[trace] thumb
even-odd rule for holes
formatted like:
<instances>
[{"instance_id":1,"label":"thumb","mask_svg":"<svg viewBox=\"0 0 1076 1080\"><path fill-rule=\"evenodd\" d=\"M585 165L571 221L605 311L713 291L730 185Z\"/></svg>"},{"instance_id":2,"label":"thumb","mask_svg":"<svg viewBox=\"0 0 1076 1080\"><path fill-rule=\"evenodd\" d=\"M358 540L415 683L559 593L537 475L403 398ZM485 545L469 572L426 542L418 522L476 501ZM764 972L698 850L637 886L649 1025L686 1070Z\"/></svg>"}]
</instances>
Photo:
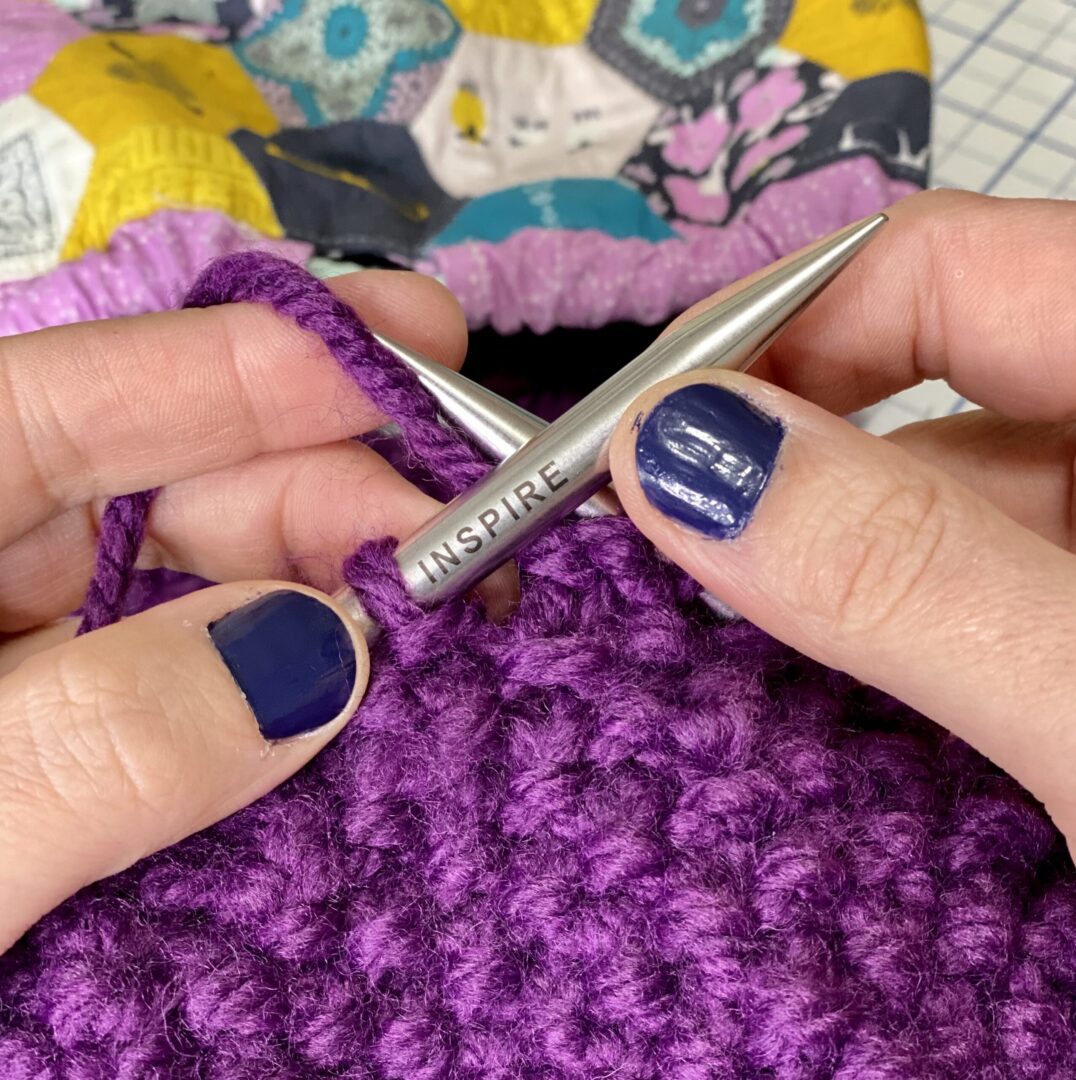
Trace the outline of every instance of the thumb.
<instances>
[{"instance_id":1,"label":"thumb","mask_svg":"<svg viewBox=\"0 0 1076 1080\"><path fill-rule=\"evenodd\" d=\"M0 952L43 914L84 885L128 867L139 858L212 824L261 796L296 771L334 737L355 710L366 687L369 667L366 645L357 628L330 599L308 588L269 582L224 585L199 592L29 657L0 681Z\"/></svg>"},{"instance_id":2,"label":"thumb","mask_svg":"<svg viewBox=\"0 0 1076 1080\"><path fill-rule=\"evenodd\" d=\"M626 511L653 542L718 598L776 637L814 658L893 694L971 743L1041 798L1070 839L1076 836L1076 734L1071 704L1076 686L1070 651L1076 629L1076 559L1017 524L944 473L805 401L750 376L714 371L676 378L651 389L626 413L611 442L613 479Z\"/></svg>"}]
</instances>

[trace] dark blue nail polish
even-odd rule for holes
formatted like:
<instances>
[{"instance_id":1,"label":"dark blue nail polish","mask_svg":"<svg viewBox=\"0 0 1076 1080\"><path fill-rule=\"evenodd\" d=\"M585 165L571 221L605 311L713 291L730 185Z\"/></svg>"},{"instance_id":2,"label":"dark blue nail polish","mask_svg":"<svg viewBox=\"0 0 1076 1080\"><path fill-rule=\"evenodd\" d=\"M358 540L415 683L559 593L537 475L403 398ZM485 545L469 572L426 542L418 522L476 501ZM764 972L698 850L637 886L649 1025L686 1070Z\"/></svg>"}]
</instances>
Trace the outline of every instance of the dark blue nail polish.
<instances>
[{"instance_id":1,"label":"dark blue nail polish","mask_svg":"<svg viewBox=\"0 0 1076 1080\"><path fill-rule=\"evenodd\" d=\"M352 640L340 617L327 605L304 593L284 590L270 593L230 613L208 626L209 636L249 704L263 736L268 740L279 740L313 731L337 717L351 696L356 680L356 655Z\"/></svg>"},{"instance_id":2,"label":"dark blue nail polish","mask_svg":"<svg viewBox=\"0 0 1076 1080\"><path fill-rule=\"evenodd\" d=\"M636 443L636 464L642 490L651 504L669 517L716 539L737 537L746 526L774 470L784 431L779 421L764 414L745 399L716 385L698 384L678 389L658 403L642 424Z\"/></svg>"}]
</instances>

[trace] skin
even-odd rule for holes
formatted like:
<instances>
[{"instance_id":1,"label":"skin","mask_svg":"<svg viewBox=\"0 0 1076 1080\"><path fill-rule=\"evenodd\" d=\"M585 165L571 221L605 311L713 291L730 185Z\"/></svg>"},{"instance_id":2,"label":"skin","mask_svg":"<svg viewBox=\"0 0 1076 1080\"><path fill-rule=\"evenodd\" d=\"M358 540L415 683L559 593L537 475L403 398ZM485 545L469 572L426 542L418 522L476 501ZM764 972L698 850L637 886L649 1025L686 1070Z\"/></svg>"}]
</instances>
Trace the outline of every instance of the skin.
<instances>
[{"instance_id":1,"label":"skin","mask_svg":"<svg viewBox=\"0 0 1076 1080\"><path fill-rule=\"evenodd\" d=\"M1076 835L1076 726L1071 719L1076 608L1073 483L1076 442L1076 324L1070 284L1076 275L1076 206L931 193L894 207L891 225L756 366L754 378L712 371L674 380L641 396L615 434L611 451L614 478L627 511L654 542L732 607L803 652L892 692L977 746L1041 798L1071 841ZM269 748L206 635L205 625L269 589L300 588L329 603L342 559L365 537L407 534L438 508L367 449L346 440L383 422L314 339L262 308L241 305L54 329L0 342L0 632L0 951L70 893L224 817L278 784L332 739L361 699L369 669L358 631L359 682L341 717L309 736ZM673 388L694 381L722 382L782 419L787 431L775 475L746 530L734 541L711 541L664 518L644 499L635 473L633 421ZM152 512L145 563L190 571L224 583L75 640L68 614L80 601L91 569L98 516L108 494L166 485ZM462 362L467 332L457 305L437 283L411 274L370 272L333 281L333 288L373 326L456 368ZM920 424L876 440L838 418L926 377L943 377L989 412Z\"/></svg>"}]
</instances>

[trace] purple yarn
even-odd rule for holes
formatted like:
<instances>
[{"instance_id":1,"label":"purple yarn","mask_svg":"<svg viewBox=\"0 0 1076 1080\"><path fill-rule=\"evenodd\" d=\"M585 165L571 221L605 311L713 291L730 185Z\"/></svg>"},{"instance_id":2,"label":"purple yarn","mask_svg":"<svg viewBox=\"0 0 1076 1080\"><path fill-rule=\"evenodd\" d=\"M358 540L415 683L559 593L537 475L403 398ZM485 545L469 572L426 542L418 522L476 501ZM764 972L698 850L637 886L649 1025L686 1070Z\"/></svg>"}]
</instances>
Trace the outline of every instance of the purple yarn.
<instances>
[{"instance_id":1,"label":"purple yarn","mask_svg":"<svg viewBox=\"0 0 1076 1080\"><path fill-rule=\"evenodd\" d=\"M392 419L398 421L405 432L407 452L436 473L454 494L475 481L490 468L474 448L441 426L433 400L423 391L413 373L377 341L359 317L321 282L293 263L261 251L245 251L218 258L198 278L185 298L183 308L204 308L232 302L263 302L322 340L343 371ZM96 565L84 605L79 634L111 624L122 616L137 554L142 542L155 490L119 496L109 501L103 516Z\"/></svg>"},{"instance_id":2,"label":"purple yarn","mask_svg":"<svg viewBox=\"0 0 1076 1080\"><path fill-rule=\"evenodd\" d=\"M1062 842L1038 805L970 749L886 696L804 659L746 623L715 625L695 602L695 586L654 553L626 519L565 522L522 553L522 606L507 626L491 626L478 607L458 600L422 614L401 591L388 540L363 546L345 570L384 627L366 700L343 734L298 776L230 819L82 892L46 917L0 960L0 1078L126 1078L442 1080L711 1080L1056 1080L1076 1076L1076 880ZM373 377L362 365L363 387L414 437L411 414L429 418L417 392ZM477 466L458 447L444 472L458 483ZM331 300L309 288L307 318ZM242 265L231 262L209 276L224 284ZM417 452L441 459L427 432Z\"/></svg>"},{"instance_id":3,"label":"purple yarn","mask_svg":"<svg viewBox=\"0 0 1076 1080\"><path fill-rule=\"evenodd\" d=\"M102 515L94 572L88 587L82 610L83 616L78 631L78 635L112 624L123 614L128 594L135 576L135 564L144 539L149 511L158 489L151 489L114 498L108 502Z\"/></svg>"}]
</instances>

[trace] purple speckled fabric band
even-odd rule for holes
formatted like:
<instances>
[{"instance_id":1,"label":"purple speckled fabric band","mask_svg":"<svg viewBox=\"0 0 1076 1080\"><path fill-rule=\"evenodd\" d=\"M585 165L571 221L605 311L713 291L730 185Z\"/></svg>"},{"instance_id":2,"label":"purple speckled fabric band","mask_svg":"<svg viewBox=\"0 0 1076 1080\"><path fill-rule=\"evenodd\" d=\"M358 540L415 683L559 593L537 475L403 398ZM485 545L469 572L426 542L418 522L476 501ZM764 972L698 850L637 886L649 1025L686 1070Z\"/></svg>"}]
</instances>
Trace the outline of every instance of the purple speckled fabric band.
<instances>
[{"instance_id":1,"label":"purple speckled fabric band","mask_svg":"<svg viewBox=\"0 0 1076 1080\"><path fill-rule=\"evenodd\" d=\"M857 218L881 210L918 189L916 184L890 179L873 158L863 157L834 163L805 175L770 185L736 219L719 230L697 225L686 238L677 237L655 243L637 238L617 239L596 230L575 231L534 228L519 231L500 243L471 241L436 250L419 268L440 276L461 301L472 327L489 324L504 334L527 328L543 333L557 326L594 327L622 320L651 324L661 322L717 290Z\"/></svg>"},{"instance_id":2,"label":"purple speckled fabric band","mask_svg":"<svg viewBox=\"0 0 1076 1080\"><path fill-rule=\"evenodd\" d=\"M0 102L27 90L56 52L64 45L85 36L89 32L67 13L48 3L26 3L21 0L0 0Z\"/></svg>"},{"instance_id":3,"label":"purple speckled fabric band","mask_svg":"<svg viewBox=\"0 0 1076 1080\"><path fill-rule=\"evenodd\" d=\"M91 252L78 261L63 264L37 278L0 284L0 337L75 322L164 310L174 306L207 263L217 256L248 249L269 251L295 262L303 262L311 253L310 245L296 241L266 239L215 211L163 211L117 229L106 253Z\"/></svg>"}]
</instances>

